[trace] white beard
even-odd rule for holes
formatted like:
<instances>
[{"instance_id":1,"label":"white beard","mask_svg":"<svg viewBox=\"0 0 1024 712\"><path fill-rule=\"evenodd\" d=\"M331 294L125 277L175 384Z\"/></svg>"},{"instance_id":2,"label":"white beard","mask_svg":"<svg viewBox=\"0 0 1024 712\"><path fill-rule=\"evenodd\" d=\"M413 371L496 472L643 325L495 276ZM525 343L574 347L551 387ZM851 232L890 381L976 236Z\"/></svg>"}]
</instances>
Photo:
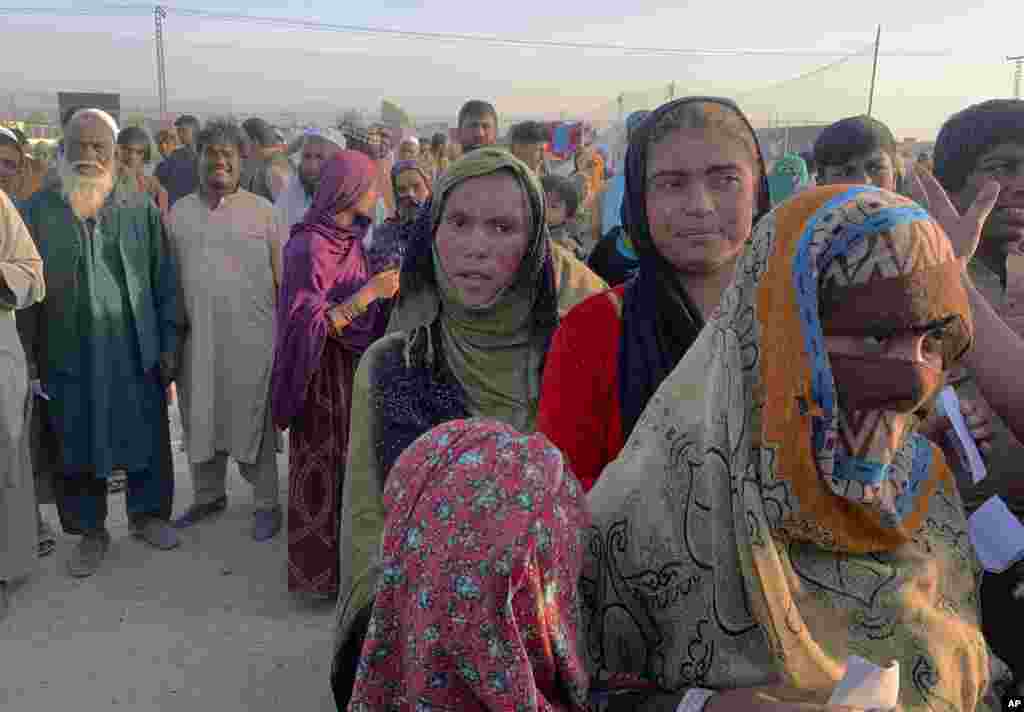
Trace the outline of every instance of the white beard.
<instances>
[{"instance_id":1,"label":"white beard","mask_svg":"<svg viewBox=\"0 0 1024 712\"><path fill-rule=\"evenodd\" d=\"M61 183L61 194L68 203L76 217L82 220L95 218L113 190L115 179L113 170L107 171L98 164L91 162L80 162L72 163L63 157L58 164L58 173ZM102 170L99 176L88 176L80 174L76 168L85 165L90 165Z\"/></svg>"}]
</instances>

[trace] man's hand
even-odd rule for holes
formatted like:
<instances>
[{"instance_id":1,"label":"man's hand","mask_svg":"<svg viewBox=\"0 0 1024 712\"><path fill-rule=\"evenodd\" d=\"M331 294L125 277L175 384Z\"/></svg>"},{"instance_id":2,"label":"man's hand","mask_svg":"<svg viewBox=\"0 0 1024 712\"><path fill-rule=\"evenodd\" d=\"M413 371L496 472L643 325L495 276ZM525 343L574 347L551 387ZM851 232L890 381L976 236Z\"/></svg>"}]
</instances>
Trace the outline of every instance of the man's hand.
<instances>
[{"instance_id":1,"label":"man's hand","mask_svg":"<svg viewBox=\"0 0 1024 712\"><path fill-rule=\"evenodd\" d=\"M973 256L979 244L982 231L989 215L995 206L1000 192L1000 184L994 181L988 182L978 193L969 209L961 216L943 187L931 173L915 167L911 178L911 194L914 200L927 210L946 233L952 244L955 254L965 265Z\"/></svg>"}]
</instances>

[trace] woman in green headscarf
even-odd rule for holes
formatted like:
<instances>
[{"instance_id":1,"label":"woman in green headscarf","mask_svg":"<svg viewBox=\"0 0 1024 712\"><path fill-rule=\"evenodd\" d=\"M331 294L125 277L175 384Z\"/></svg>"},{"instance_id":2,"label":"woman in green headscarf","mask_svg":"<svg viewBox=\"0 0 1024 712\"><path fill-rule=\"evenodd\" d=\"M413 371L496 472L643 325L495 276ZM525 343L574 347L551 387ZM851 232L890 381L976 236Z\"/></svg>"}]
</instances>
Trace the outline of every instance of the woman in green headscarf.
<instances>
[{"instance_id":1,"label":"woman in green headscarf","mask_svg":"<svg viewBox=\"0 0 1024 712\"><path fill-rule=\"evenodd\" d=\"M545 223L544 192L539 180L525 164L500 148L479 148L451 165L410 230L390 332L363 355L355 378L347 468L342 504L339 616L339 645L357 655L377 576L377 557L386 513L382 496L384 481L401 452L421 435L443 422L475 416L494 417L526 433L534 430L544 356L560 317L585 298L608 288L606 284L560 246L550 243ZM336 665L332 681L341 706L351 685L343 666Z\"/></svg>"},{"instance_id":2,"label":"woman in green headscarf","mask_svg":"<svg viewBox=\"0 0 1024 712\"><path fill-rule=\"evenodd\" d=\"M775 163L772 173L769 177L769 183L772 205L778 205L809 185L810 177L806 162L799 155L792 153L787 153Z\"/></svg>"}]
</instances>

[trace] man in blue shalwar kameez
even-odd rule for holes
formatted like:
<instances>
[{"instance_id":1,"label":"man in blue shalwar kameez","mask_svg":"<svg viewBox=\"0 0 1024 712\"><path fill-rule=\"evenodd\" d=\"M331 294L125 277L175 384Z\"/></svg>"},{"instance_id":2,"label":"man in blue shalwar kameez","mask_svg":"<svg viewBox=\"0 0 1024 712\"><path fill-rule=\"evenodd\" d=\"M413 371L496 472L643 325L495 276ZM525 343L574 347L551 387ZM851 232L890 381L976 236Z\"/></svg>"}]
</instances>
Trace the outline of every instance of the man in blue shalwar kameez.
<instances>
[{"instance_id":1,"label":"man in blue shalwar kameez","mask_svg":"<svg viewBox=\"0 0 1024 712\"><path fill-rule=\"evenodd\" d=\"M111 539L105 525L107 513L107 480L115 469L127 471L127 511L136 534L158 549L175 548L179 540L168 522L171 512L174 481L168 429L166 389L175 375L180 321L176 265L168 246L159 211L145 193L124 193L116 187L114 148L118 128L111 117L98 110L84 110L76 114L66 128L65 153L57 170L61 181L39 192L24 207L24 218L43 259L45 275L53 287L42 304L24 314L23 339L46 398L45 407L52 437L40 447L54 449L62 466L55 483L59 513L65 531L82 536L69 562L70 574L80 577L94 574L105 556Z\"/></svg>"}]
</instances>

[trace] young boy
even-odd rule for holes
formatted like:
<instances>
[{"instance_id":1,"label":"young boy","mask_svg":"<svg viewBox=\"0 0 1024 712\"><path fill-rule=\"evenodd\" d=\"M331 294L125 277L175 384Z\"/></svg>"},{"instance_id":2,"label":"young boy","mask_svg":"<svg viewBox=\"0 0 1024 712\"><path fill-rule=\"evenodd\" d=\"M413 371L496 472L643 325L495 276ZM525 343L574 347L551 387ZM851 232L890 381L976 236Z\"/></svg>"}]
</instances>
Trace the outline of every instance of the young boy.
<instances>
[{"instance_id":1,"label":"young boy","mask_svg":"<svg viewBox=\"0 0 1024 712\"><path fill-rule=\"evenodd\" d=\"M546 220L551 239L569 251L580 260L584 260L587 252L583 245L576 221L576 215L579 205L579 192L571 179L555 175L547 175L542 178L542 184L545 192Z\"/></svg>"}]
</instances>

